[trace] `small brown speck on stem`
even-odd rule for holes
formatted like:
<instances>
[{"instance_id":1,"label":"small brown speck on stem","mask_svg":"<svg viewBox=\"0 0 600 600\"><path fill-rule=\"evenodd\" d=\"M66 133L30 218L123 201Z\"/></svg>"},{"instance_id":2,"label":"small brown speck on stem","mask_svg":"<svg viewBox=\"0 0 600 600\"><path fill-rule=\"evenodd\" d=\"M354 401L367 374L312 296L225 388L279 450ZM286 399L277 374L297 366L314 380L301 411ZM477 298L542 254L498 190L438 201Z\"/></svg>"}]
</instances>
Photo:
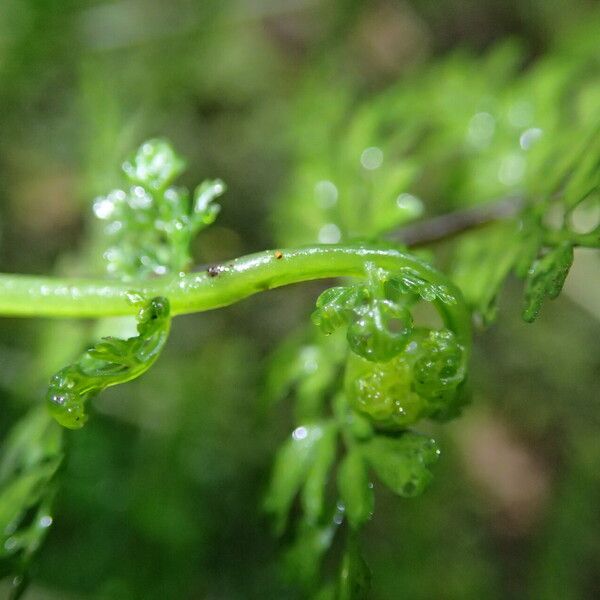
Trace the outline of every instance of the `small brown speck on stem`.
<instances>
[{"instance_id":1,"label":"small brown speck on stem","mask_svg":"<svg viewBox=\"0 0 600 600\"><path fill-rule=\"evenodd\" d=\"M283 253L281 251L277 250L276 252L275 250L275 258L278 259L278 260L283 258Z\"/></svg>"}]
</instances>

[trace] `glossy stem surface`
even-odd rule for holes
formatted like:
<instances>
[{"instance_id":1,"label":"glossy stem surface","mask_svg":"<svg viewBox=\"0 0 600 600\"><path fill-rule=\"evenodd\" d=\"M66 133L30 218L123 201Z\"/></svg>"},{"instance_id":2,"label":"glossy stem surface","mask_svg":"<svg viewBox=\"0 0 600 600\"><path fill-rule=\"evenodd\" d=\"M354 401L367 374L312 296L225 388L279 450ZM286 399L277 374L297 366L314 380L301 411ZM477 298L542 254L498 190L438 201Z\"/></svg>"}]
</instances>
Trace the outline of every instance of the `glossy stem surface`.
<instances>
[{"instance_id":1,"label":"glossy stem surface","mask_svg":"<svg viewBox=\"0 0 600 600\"><path fill-rule=\"evenodd\" d=\"M206 271L190 273L181 276L142 280L123 283L106 279L76 279L0 274L0 316L98 318L112 316L135 315L138 309L134 301L137 295L146 298L165 296L170 300L172 315L205 311L229 305L260 292L303 281L344 276L365 276L365 263L370 262L392 272L407 267L429 282L446 286L459 300L454 304L435 303L445 322L467 345L470 334L470 316L462 300L460 291L442 274L413 255L396 250L344 245L324 245L303 248L272 250L248 255L210 267Z\"/></svg>"}]
</instances>

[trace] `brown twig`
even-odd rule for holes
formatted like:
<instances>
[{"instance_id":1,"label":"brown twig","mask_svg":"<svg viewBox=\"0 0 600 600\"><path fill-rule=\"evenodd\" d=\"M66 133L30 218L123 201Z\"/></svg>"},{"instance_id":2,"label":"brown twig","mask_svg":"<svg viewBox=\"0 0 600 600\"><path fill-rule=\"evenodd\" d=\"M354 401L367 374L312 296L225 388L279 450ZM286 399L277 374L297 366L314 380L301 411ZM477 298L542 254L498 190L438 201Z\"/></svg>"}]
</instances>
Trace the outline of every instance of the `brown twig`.
<instances>
[{"instance_id":1,"label":"brown twig","mask_svg":"<svg viewBox=\"0 0 600 600\"><path fill-rule=\"evenodd\" d=\"M390 240L398 242L408 247L417 248L450 239L465 231L479 228L495 222L512 218L518 214L523 204L523 199L519 197L510 197L469 208L423 220L390 232L385 237ZM194 266L193 271L202 271L215 269L215 265L202 264Z\"/></svg>"},{"instance_id":2,"label":"brown twig","mask_svg":"<svg viewBox=\"0 0 600 600\"><path fill-rule=\"evenodd\" d=\"M500 220L505 220L515 217L519 212L523 203L523 199L519 197L511 197L446 214L412 224L389 233L386 237L391 240L398 242L410 247L419 247L449 239L467 230L475 229Z\"/></svg>"}]
</instances>

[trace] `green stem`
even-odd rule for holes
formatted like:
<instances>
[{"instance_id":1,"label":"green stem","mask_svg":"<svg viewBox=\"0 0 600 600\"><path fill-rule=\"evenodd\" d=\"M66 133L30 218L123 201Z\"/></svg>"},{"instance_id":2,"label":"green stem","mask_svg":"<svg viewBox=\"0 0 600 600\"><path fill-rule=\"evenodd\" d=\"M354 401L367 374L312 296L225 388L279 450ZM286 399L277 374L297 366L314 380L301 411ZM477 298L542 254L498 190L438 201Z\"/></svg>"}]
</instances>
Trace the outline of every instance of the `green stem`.
<instances>
[{"instance_id":1,"label":"green stem","mask_svg":"<svg viewBox=\"0 0 600 600\"><path fill-rule=\"evenodd\" d=\"M549 245L557 245L563 242L570 242L575 246L593 248L597 248L600 244L600 231L597 227L595 230L588 233L579 233L570 231L565 229L561 230L547 230L544 234L544 242Z\"/></svg>"},{"instance_id":2,"label":"green stem","mask_svg":"<svg viewBox=\"0 0 600 600\"><path fill-rule=\"evenodd\" d=\"M309 280L345 276L365 276L365 263L372 262L386 270L395 271L408 267L429 282L447 286L460 301L451 305L437 302L437 306L447 326L454 330L467 346L470 335L470 316L461 298L460 292L445 276L414 256L394 249L383 249L361 246L341 246L327 245L256 253L214 266L204 272L187 274L180 277L172 277L123 283L105 279L68 279L4 274L0 274L0 315L9 316L94 318L137 314L138 308L131 298L137 295L145 298L164 296L169 299L173 315L199 312L229 305L262 291Z\"/></svg>"}]
</instances>

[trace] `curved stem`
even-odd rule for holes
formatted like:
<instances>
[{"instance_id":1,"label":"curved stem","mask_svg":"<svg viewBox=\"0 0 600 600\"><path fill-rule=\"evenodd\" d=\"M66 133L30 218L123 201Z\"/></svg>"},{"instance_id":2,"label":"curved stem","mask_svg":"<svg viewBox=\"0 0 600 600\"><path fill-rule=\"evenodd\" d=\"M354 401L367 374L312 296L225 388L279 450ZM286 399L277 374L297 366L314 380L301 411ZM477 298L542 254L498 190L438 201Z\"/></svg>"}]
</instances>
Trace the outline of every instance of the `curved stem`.
<instances>
[{"instance_id":1,"label":"curved stem","mask_svg":"<svg viewBox=\"0 0 600 600\"><path fill-rule=\"evenodd\" d=\"M414 256L397 250L360 246L325 245L302 248L267 251L249 255L211 267L202 273L192 273L181 276L124 283L103 279L70 279L0 274L0 315L40 317L88 317L93 318L136 314L138 309L134 301L136 296L149 297L164 296L169 299L173 315L199 312L229 305L259 292L303 281L343 276L363 276L366 261L388 270L393 271L408 267L429 282L447 286L457 298L461 298L460 292L445 276ZM470 334L470 316L463 302L459 300L456 304L436 303L447 326L457 333L468 347Z\"/></svg>"}]
</instances>

